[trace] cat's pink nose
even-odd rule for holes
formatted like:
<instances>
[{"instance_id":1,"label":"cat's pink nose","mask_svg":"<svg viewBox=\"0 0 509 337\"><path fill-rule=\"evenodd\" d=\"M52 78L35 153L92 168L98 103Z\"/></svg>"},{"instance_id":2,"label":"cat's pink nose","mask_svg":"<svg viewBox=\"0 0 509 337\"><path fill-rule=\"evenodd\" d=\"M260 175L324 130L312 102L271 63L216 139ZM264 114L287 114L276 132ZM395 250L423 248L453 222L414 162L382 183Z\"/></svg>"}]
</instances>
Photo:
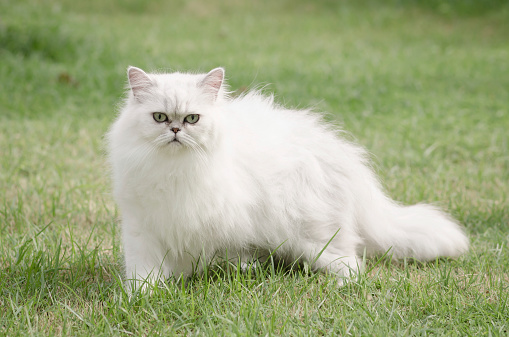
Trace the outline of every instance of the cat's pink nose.
<instances>
[{"instance_id":1,"label":"cat's pink nose","mask_svg":"<svg viewBox=\"0 0 509 337\"><path fill-rule=\"evenodd\" d=\"M180 131L180 129L176 127L175 127L171 129L175 134L179 131Z\"/></svg>"}]
</instances>

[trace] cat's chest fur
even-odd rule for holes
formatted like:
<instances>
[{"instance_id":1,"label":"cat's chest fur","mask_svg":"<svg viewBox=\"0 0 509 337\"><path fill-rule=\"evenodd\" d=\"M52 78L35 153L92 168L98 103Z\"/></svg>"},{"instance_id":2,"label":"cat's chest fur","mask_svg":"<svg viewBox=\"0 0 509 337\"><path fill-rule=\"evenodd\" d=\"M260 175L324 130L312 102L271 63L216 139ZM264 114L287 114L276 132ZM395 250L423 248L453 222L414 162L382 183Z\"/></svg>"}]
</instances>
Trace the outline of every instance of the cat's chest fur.
<instances>
[{"instance_id":1,"label":"cat's chest fur","mask_svg":"<svg viewBox=\"0 0 509 337\"><path fill-rule=\"evenodd\" d=\"M205 222L212 218L216 210L224 203L226 198L225 191L217 188L217 178L211 177L206 178L203 173L191 169L187 172L176 173L159 167L153 167L148 174L140 173L125 176L125 180L133 183L124 185L123 199L128 203L136 204L141 213L148 219L153 218L164 218L168 222Z\"/></svg>"},{"instance_id":2,"label":"cat's chest fur","mask_svg":"<svg viewBox=\"0 0 509 337\"><path fill-rule=\"evenodd\" d=\"M176 166L171 162L147 164L143 170L137 170L125 175L123 179L124 183L120 184L122 190L117 193L121 208L136 217L137 226L159 233L160 237L172 241L185 235L197 239L209 236L219 236L225 239L234 233L238 226L239 222L247 223L251 221L250 211L254 202L251 194L243 192L246 186L238 182L238 173L231 169L227 159L217 158L200 167L196 162L187 164L187 166ZM221 165L219 170L216 165Z\"/></svg>"}]
</instances>

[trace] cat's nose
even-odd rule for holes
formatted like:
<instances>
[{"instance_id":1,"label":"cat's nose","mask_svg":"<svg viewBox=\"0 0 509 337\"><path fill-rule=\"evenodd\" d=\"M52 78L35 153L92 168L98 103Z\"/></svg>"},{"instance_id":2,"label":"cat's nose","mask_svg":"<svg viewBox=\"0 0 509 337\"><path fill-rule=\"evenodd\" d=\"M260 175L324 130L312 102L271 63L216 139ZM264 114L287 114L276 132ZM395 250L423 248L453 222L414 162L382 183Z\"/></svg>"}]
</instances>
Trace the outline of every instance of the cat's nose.
<instances>
[{"instance_id":1,"label":"cat's nose","mask_svg":"<svg viewBox=\"0 0 509 337\"><path fill-rule=\"evenodd\" d=\"M180 132L180 128L176 127L171 128L171 130L175 133L176 135L179 130Z\"/></svg>"}]
</instances>

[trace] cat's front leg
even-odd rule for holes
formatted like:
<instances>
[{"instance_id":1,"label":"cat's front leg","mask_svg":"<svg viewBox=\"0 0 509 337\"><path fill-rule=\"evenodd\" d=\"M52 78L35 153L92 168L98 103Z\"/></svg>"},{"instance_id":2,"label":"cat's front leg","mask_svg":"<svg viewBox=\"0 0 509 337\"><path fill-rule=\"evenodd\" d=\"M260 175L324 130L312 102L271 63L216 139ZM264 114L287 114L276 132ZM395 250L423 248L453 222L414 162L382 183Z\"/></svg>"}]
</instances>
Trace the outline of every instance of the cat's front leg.
<instances>
[{"instance_id":1,"label":"cat's front leg","mask_svg":"<svg viewBox=\"0 0 509 337\"><path fill-rule=\"evenodd\" d=\"M223 252L222 256L218 256L220 260L226 260L234 264L238 263L242 271L245 272L250 269L256 269L260 262L265 262L265 260L270 253L264 250L252 248L230 248Z\"/></svg>"},{"instance_id":2,"label":"cat's front leg","mask_svg":"<svg viewBox=\"0 0 509 337\"><path fill-rule=\"evenodd\" d=\"M160 281L164 281L170 274L169 266L165 261L168 252L164 248L155 235L138 230L129 229L124 227L123 237L124 249L125 267L128 291L133 292L136 290L144 290L149 289Z\"/></svg>"}]
</instances>

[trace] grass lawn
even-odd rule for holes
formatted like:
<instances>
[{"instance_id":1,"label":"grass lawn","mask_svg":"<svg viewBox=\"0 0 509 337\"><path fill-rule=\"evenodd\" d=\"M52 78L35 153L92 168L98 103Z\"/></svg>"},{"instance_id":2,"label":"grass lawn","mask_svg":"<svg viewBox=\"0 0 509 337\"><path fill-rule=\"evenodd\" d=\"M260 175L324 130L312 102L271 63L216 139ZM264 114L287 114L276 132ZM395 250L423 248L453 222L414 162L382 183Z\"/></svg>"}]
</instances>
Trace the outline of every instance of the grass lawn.
<instances>
[{"instance_id":1,"label":"grass lawn","mask_svg":"<svg viewBox=\"0 0 509 337\"><path fill-rule=\"evenodd\" d=\"M509 3L501 0L475 1L379 1L229 0L207 1L142 1L0 0L0 335L14 336L81 335L248 335L356 335L361 336L434 335L509 335ZM293 107L312 106L343 126L350 136L373 153L374 163L390 196L406 204L424 201L441 205L465 226L471 240L471 252L457 260L439 260L426 264L367 260L365 275L339 289L331 276L308 273L305 266L288 271L270 263L241 273L236 265L213 266L206 274L181 287L169 281L166 289L155 289L151 296L136 294L129 300L122 288L122 248L119 241L118 214L112 200L102 138L114 118L118 101L122 98L128 64L151 70L187 70L204 72L223 65L233 90L268 84L266 91L275 91L278 101Z\"/></svg>"}]
</instances>

